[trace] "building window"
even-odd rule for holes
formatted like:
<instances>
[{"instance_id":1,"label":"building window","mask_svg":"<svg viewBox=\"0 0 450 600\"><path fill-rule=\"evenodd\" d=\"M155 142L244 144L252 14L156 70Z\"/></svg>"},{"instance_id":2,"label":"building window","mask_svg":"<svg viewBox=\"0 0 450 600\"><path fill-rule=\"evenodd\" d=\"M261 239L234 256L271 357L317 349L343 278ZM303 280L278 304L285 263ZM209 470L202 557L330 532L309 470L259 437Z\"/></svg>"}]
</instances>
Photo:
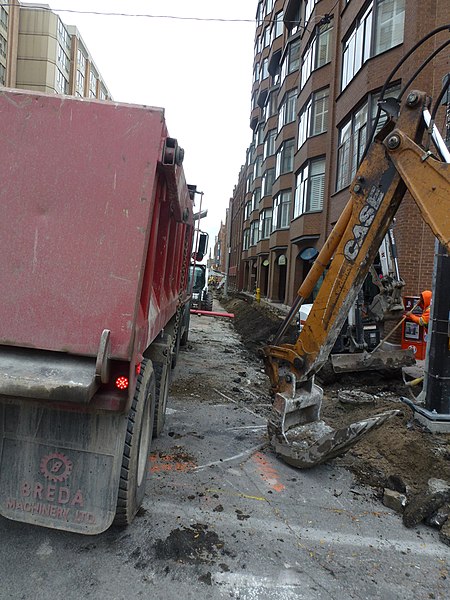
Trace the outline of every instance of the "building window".
<instances>
[{"instance_id":1,"label":"building window","mask_svg":"<svg viewBox=\"0 0 450 600\"><path fill-rule=\"evenodd\" d=\"M304 22L305 28L309 20L314 9L315 5L318 1L319 0L304 0Z\"/></svg>"},{"instance_id":2,"label":"building window","mask_svg":"<svg viewBox=\"0 0 450 600\"><path fill-rule=\"evenodd\" d=\"M250 230L249 228L245 228L243 232L243 250L245 251L249 249L250 234Z\"/></svg>"},{"instance_id":3,"label":"building window","mask_svg":"<svg viewBox=\"0 0 450 600\"><path fill-rule=\"evenodd\" d=\"M268 96L265 104L264 111L264 115L266 120L272 116L277 113L277 93L273 90Z\"/></svg>"},{"instance_id":4,"label":"building window","mask_svg":"<svg viewBox=\"0 0 450 600\"><path fill-rule=\"evenodd\" d=\"M7 41L0 33L0 56L2 56L5 58L6 58L7 52Z\"/></svg>"},{"instance_id":5,"label":"building window","mask_svg":"<svg viewBox=\"0 0 450 600\"><path fill-rule=\"evenodd\" d=\"M97 78L96 73L92 70L92 66L90 71L89 78L89 96L92 98L96 98L97 92Z\"/></svg>"},{"instance_id":6,"label":"building window","mask_svg":"<svg viewBox=\"0 0 450 600\"><path fill-rule=\"evenodd\" d=\"M76 77L76 93L79 97L84 95L84 84L85 78L84 73L83 73L79 70L77 70Z\"/></svg>"},{"instance_id":7,"label":"building window","mask_svg":"<svg viewBox=\"0 0 450 600\"><path fill-rule=\"evenodd\" d=\"M256 16L257 25L259 26L262 24L263 12L263 8L262 3L261 1L258 5Z\"/></svg>"},{"instance_id":8,"label":"building window","mask_svg":"<svg viewBox=\"0 0 450 600\"><path fill-rule=\"evenodd\" d=\"M365 149L367 132L367 126L368 106L366 101L364 106L354 113L339 129L338 165L337 166L337 191L349 185L355 175L360 160Z\"/></svg>"},{"instance_id":9,"label":"building window","mask_svg":"<svg viewBox=\"0 0 450 600\"><path fill-rule=\"evenodd\" d=\"M301 76L301 90L313 71L323 66L331 61L331 50L332 46L331 42L332 30L332 23L327 23L316 28L315 33L307 47L302 57Z\"/></svg>"},{"instance_id":10,"label":"building window","mask_svg":"<svg viewBox=\"0 0 450 600\"><path fill-rule=\"evenodd\" d=\"M328 117L329 93L328 87L313 94L304 105L299 115L298 148L302 146L309 137L320 134L327 131Z\"/></svg>"},{"instance_id":11,"label":"building window","mask_svg":"<svg viewBox=\"0 0 450 600\"><path fill-rule=\"evenodd\" d=\"M257 145L262 145L264 140L264 123L261 123L257 128Z\"/></svg>"},{"instance_id":12,"label":"building window","mask_svg":"<svg viewBox=\"0 0 450 600\"><path fill-rule=\"evenodd\" d=\"M279 111L278 126L278 131L280 131L283 126L291 122L295 121L296 115L296 108L297 90L291 90L287 92L283 98Z\"/></svg>"},{"instance_id":13,"label":"building window","mask_svg":"<svg viewBox=\"0 0 450 600\"><path fill-rule=\"evenodd\" d=\"M263 175L262 182L262 197L270 196L272 191L272 187L275 180L275 168L267 169Z\"/></svg>"},{"instance_id":14,"label":"building window","mask_svg":"<svg viewBox=\"0 0 450 600\"><path fill-rule=\"evenodd\" d=\"M256 245L258 243L259 239L259 220L255 220L251 222L250 227L250 246Z\"/></svg>"},{"instance_id":15,"label":"building window","mask_svg":"<svg viewBox=\"0 0 450 600\"><path fill-rule=\"evenodd\" d=\"M262 167L263 157L262 155L258 155L254 163L254 167L253 178L255 179L259 177L261 177L262 171Z\"/></svg>"},{"instance_id":16,"label":"building window","mask_svg":"<svg viewBox=\"0 0 450 600\"><path fill-rule=\"evenodd\" d=\"M253 83L257 82L259 79L259 65L257 64L255 64L253 71Z\"/></svg>"},{"instance_id":17,"label":"building window","mask_svg":"<svg viewBox=\"0 0 450 600\"><path fill-rule=\"evenodd\" d=\"M378 0L377 5L376 31L375 44L375 55L383 52L403 42L405 9L405 0Z\"/></svg>"},{"instance_id":18,"label":"building window","mask_svg":"<svg viewBox=\"0 0 450 600\"><path fill-rule=\"evenodd\" d=\"M275 39L283 34L283 30L284 26L283 19L284 13L281 11L276 14L275 17L272 34L273 39Z\"/></svg>"},{"instance_id":19,"label":"building window","mask_svg":"<svg viewBox=\"0 0 450 600\"><path fill-rule=\"evenodd\" d=\"M290 37L294 35L300 31L301 27L300 27L302 19L301 18L301 2L298 2L290 19L286 24L286 27L288 31L288 36Z\"/></svg>"},{"instance_id":20,"label":"building window","mask_svg":"<svg viewBox=\"0 0 450 600\"><path fill-rule=\"evenodd\" d=\"M59 43L68 51L70 51L71 47L70 35L65 27L63 22L59 19L58 20L57 31L57 35Z\"/></svg>"},{"instance_id":21,"label":"building window","mask_svg":"<svg viewBox=\"0 0 450 600\"><path fill-rule=\"evenodd\" d=\"M8 13L2 5L0 8L0 23L6 31L8 28Z\"/></svg>"},{"instance_id":22,"label":"building window","mask_svg":"<svg viewBox=\"0 0 450 600\"><path fill-rule=\"evenodd\" d=\"M248 149L247 158L247 165L251 164L254 162L255 158L255 146L253 142ZM256 132L254 132L254 139L256 139Z\"/></svg>"},{"instance_id":23,"label":"building window","mask_svg":"<svg viewBox=\"0 0 450 600\"><path fill-rule=\"evenodd\" d=\"M245 204L244 213L244 220L246 220L249 218L252 211L252 200L248 200Z\"/></svg>"},{"instance_id":24,"label":"building window","mask_svg":"<svg viewBox=\"0 0 450 600\"><path fill-rule=\"evenodd\" d=\"M262 62L261 66L261 70L260 79L263 80L267 78L268 78L269 74L268 69L268 58L265 58Z\"/></svg>"},{"instance_id":25,"label":"building window","mask_svg":"<svg viewBox=\"0 0 450 600\"><path fill-rule=\"evenodd\" d=\"M310 160L301 171L297 174L296 181L294 208L294 219L303 214L322 210L323 204L325 185L325 158Z\"/></svg>"},{"instance_id":26,"label":"building window","mask_svg":"<svg viewBox=\"0 0 450 600\"><path fill-rule=\"evenodd\" d=\"M262 37L264 49L270 45L271 37L271 32L270 27L267 27L264 31L263 37Z\"/></svg>"},{"instance_id":27,"label":"building window","mask_svg":"<svg viewBox=\"0 0 450 600\"><path fill-rule=\"evenodd\" d=\"M371 56L371 38L373 7L373 2L357 22L355 26L346 41L344 41L343 52L342 84L341 89L345 88L366 61Z\"/></svg>"},{"instance_id":28,"label":"building window","mask_svg":"<svg viewBox=\"0 0 450 600\"><path fill-rule=\"evenodd\" d=\"M403 42L404 32L405 0L376 0L371 2L365 12L359 17L343 45L343 61L341 90L346 87L369 58L385 51Z\"/></svg>"},{"instance_id":29,"label":"building window","mask_svg":"<svg viewBox=\"0 0 450 600\"><path fill-rule=\"evenodd\" d=\"M62 69L65 73L69 73L70 61L63 46L60 44L58 44L58 48L57 57L58 67Z\"/></svg>"},{"instance_id":30,"label":"building window","mask_svg":"<svg viewBox=\"0 0 450 600\"><path fill-rule=\"evenodd\" d=\"M265 5L265 16L266 16L273 10L274 2L276 0L266 0Z\"/></svg>"},{"instance_id":31,"label":"building window","mask_svg":"<svg viewBox=\"0 0 450 600\"><path fill-rule=\"evenodd\" d=\"M0 65L0 85L5 85L6 77L6 69L1 63Z\"/></svg>"},{"instance_id":32,"label":"building window","mask_svg":"<svg viewBox=\"0 0 450 600\"><path fill-rule=\"evenodd\" d=\"M252 174L251 174L247 176L246 183L246 188L245 192L246 194L250 192L251 191L251 187L253 182L253 179Z\"/></svg>"},{"instance_id":33,"label":"building window","mask_svg":"<svg viewBox=\"0 0 450 600\"><path fill-rule=\"evenodd\" d=\"M259 187L257 188L255 188L252 198L252 210L255 210L261 200L261 188Z\"/></svg>"},{"instance_id":34,"label":"building window","mask_svg":"<svg viewBox=\"0 0 450 600\"><path fill-rule=\"evenodd\" d=\"M56 92L59 94L68 94L69 90L69 85L68 81L64 75L60 70L58 67L56 70L56 80L55 84Z\"/></svg>"},{"instance_id":35,"label":"building window","mask_svg":"<svg viewBox=\"0 0 450 600\"><path fill-rule=\"evenodd\" d=\"M264 158L265 160L268 156L272 156L275 152L275 142L277 134L277 129L273 129L268 132L264 144Z\"/></svg>"},{"instance_id":36,"label":"building window","mask_svg":"<svg viewBox=\"0 0 450 600\"><path fill-rule=\"evenodd\" d=\"M354 177L365 149L367 142L367 122L370 118L370 129L373 126L377 111L380 94L376 93L369 96L365 104L351 115L339 128L339 140L336 189L337 191L349 185ZM397 97L401 88L400 84L395 84L385 92L385 97ZM387 114L381 113L374 135L379 131L387 120Z\"/></svg>"},{"instance_id":37,"label":"building window","mask_svg":"<svg viewBox=\"0 0 450 600\"><path fill-rule=\"evenodd\" d=\"M279 193L274 199L273 208L273 212L272 231L280 229L288 228L290 223L290 214L291 194L291 190L284 190Z\"/></svg>"},{"instance_id":38,"label":"building window","mask_svg":"<svg viewBox=\"0 0 450 600\"><path fill-rule=\"evenodd\" d=\"M260 240L269 238L272 230L272 208L268 208L261 211L260 215L259 224L259 238Z\"/></svg>"},{"instance_id":39,"label":"building window","mask_svg":"<svg viewBox=\"0 0 450 600\"><path fill-rule=\"evenodd\" d=\"M291 172L293 170L294 154L294 139L284 141L277 153L276 158L276 167L275 178L277 178L281 175L285 173Z\"/></svg>"},{"instance_id":40,"label":"building window","mask_svg":"<svg viewBox=\"0 0 450 600\"><path fill-rule=\"evenodd\" d=\"M327 88L313 94L312 101L311 135L318 135L326 131L327 131L328 119L329 93L329 89Z\"/></svg>"},{"instance_id":41,"label":"building window","mask_svg":"<svg viewBox=\"0 0 450 600\"><path fill-rule=\"evenodd\" d=\"M290 42L281 64L281 82L283 82L286 76L298 70L300 66L300 39Z\"/></svg>"},{"instance_id":42,"label":"building window","mask_svg":"<svg viewBox=\"0 0 450 600\"><path fill-rule=\"evenodd\" d=\"M86 58L82 52L81 49L78 49L77 58L77 64L80 70L84 72L85 72L86 66Z\"/></svg>"}]
</instances>

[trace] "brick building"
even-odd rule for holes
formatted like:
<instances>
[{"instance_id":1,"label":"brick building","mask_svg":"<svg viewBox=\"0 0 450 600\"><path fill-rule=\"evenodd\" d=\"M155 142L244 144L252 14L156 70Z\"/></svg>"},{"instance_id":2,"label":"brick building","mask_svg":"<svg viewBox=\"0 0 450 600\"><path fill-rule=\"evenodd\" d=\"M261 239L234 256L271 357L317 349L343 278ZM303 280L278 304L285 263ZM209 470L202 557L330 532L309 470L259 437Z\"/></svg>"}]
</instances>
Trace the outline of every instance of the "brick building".
<instances>
[{"instance_id":1,"label":"brick building","mask_svg":"<svg viewBox=\"0 0 450 600\"><path fill-rule=\"evenodd\" d=\"M314 258L348 201L348 189L365 146L370 128L375 116L379 94L387 76L409 49L433 29L450 21L450 4L446 0L261 0L257 4L253 86L251 92L252 106L250 120L253 138L230 203L229 214L231 224L229 284L231 288L252 291L260 287L262 296L276 302L291 303ZM407 195L397 215L394 230L398 248L401 275L406 281L405 294L415 294L431 285L434 251L434 239L428 227L422 220L413 200ZM448 32L443 32L426 42L396 73L386 95L396 97L422 62L448 38ZM414 81L413 86L437 97L443 77L450 70L448 47L433 59ZM437 126L445 134L445 106L438 111Z\"/></svg>"},{"instance_id":2,"label":"brick building","mask_svg":"<svg viewBox=\"0 0 450 600\"><path fill-rule=\"evenodd\" d=\"M111 95L88 49L76 27L65 25L57 14L51 11L48 5L34 5L14 1L0 7L0 84L9 87L36 91L102 99L110 99Z\"/></svg>"}]
</instances>

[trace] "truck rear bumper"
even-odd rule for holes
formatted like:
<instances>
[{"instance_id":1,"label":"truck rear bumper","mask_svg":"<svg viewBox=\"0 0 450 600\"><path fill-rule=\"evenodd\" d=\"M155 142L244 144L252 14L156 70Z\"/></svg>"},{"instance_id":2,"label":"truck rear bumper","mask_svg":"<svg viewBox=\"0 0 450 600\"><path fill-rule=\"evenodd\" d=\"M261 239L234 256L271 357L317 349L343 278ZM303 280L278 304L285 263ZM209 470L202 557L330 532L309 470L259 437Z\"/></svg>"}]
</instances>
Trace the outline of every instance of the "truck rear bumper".
<instances>
[{"instance_id":1,"label":"truck rear bumper","mask_svg":"<svg viewBox=\"0 0 450 600\"><path fill-rule=\"evenodd\" d=\"M48 401L87 404L92 398L99 386L100 381L96 376L96 358L78 356L48 351L0 346L0 395Z\"/></svg>"}]
</instances>

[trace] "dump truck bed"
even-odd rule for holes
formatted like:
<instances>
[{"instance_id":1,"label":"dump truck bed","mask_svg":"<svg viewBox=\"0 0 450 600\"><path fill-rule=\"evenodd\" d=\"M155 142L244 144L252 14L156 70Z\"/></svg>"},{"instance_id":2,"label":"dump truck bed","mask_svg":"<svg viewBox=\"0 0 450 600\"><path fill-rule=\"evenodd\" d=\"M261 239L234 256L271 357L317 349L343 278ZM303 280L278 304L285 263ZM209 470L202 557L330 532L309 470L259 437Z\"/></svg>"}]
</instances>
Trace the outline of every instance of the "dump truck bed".
<instances>
[{"instance_id":1,"label":"dump truck bed","mask_svg":"<svg viewBox=\"0 0 450 600\"><path fill-rule=\"evenodd\" d=\"M165 193L157 175L167 134L163 109L3 90L0 94L0 118L2 125L2 142L0 146L0 204L3 210L0 225L0 277L2 298L0 304L0 344L34 348L90 356L97 355L101 333L106 329L111 331L111 357L129 359L139 318L148 322L145 338L155 335L176 309L178 281L166 281L164 273L159 275L158 285L165 289L164 298L155 298L153 288L144 295L149 309L140 305L144 275L149 251L156 253L156 247L149 245L153 211L158 194ZM179 238L170 240L180 253ZM147 265L147 279L156 274L156 267L150 273Z\"/></svg>"}]
</instances>

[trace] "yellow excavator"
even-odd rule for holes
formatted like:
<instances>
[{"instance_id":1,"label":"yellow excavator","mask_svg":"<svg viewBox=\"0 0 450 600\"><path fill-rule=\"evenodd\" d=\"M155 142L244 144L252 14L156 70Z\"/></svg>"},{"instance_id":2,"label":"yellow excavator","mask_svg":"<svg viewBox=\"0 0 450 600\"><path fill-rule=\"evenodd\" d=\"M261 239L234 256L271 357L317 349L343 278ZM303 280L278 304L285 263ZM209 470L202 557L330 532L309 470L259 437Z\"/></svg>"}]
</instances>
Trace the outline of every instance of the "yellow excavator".
<instances>
[{"instance_id":1,"label":"yellow excavator","mask_svg":"<svg viewBox=\"0 0 450 600\"><path fill-rule=\"evenodd\" d=\"M263 349L266 372L270 378L274 401L268 428L273 449L286 462L299 468L311 467L341 454L370 430L381 425L399 411L388 411L334 431L319 418L323 391L314 381L314 376L326 361L377 253L407 189L415 200L423 218L443 246L450 252L450 168L442 154L430 152L431 140L438 146L432 135L436 133L430 111L431 101L425 92L412 90L401 104L390 99L387 103L388 120L370 144L350 187L350 199L321 250L311 270L299 289L297 298L273 342ZM324 273L324 279L310 312L294 344L281 343L283 336L305 299L309 297L316 283Z\"/></svg>"}]
</instances>

